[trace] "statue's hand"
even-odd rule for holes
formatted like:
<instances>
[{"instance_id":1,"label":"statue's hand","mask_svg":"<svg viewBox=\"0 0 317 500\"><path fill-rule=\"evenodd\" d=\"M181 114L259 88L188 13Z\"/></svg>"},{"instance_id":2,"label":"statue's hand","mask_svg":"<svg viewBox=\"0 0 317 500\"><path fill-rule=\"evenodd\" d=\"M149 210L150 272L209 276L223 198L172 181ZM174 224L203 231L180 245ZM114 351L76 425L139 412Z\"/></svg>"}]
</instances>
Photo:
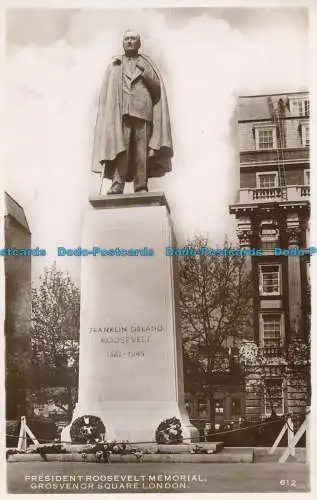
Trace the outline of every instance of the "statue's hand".
<instances>
[{"instance_id":1,"label":"statue's hand","mask_svg":"<svg viewBox=\"0 0 317 500\"><path fill-rule=\"evenodd\" d=\"M149 158L153 158L155 155L155 151L153 149L149 148L148 151L148 156Z\"/></svg>"},{"instance_id":2,"label":"statue's hand","mask_svg":"<svg viewBox=\"0 0 317 500\"><path fill-rule=\"evenodd\" d=\"M139 60L136 64L137 68L141 71L143 72L145 69L142 63L143 62L139 62Z\"/></svg>"}]
</instances>

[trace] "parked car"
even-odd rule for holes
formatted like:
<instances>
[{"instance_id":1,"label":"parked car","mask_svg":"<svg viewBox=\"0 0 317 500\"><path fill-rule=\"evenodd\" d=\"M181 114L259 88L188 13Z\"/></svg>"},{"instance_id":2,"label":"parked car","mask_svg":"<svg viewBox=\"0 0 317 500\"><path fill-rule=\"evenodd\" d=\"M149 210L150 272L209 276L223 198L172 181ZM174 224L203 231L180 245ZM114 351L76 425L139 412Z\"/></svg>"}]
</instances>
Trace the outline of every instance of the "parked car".
<instances>
[{"instance_id":1,"label":"parked car","mask_svg":"<svg viewBox=\"0 0 317 500\"><path fill-rule=\"evenodd\" d=\"M206 421L192 420L193 425L197 427L200 433L200 441L222 441L224 446L235 447L245 446L252 447L263 446L268 447L272 446L276 438L284 425L285 421L284 417L276 416L250 421L244 418L237 421L210 422ZM287 436L286 432L278 445L282 447L287 446ZM305 434L298 443L297 446L301 447L305 447ZM295 420L295 432L300 426L302 419Z\"/></svg>"}]
</instances>

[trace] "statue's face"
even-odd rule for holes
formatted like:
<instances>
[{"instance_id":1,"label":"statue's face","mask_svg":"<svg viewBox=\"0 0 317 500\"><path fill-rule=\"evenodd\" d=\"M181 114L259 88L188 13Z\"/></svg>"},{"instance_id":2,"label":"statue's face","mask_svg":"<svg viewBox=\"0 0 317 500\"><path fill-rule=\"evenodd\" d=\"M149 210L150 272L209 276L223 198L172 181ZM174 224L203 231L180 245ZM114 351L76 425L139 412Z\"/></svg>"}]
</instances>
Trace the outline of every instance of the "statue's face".
<instances>
[{"instance_id":1,"label":"statue's face","mask_svg":"<svg viewBox=\"0 0 317 500\"><path fill-rule=\"evenodd\" d=\"M140 42L140 38L139 34L133 31L128 31L124 34L123 43L123 47L126 54L133 54L137 53L139 48L140 48L141 43Z\"/></svg>"}]
</instances>

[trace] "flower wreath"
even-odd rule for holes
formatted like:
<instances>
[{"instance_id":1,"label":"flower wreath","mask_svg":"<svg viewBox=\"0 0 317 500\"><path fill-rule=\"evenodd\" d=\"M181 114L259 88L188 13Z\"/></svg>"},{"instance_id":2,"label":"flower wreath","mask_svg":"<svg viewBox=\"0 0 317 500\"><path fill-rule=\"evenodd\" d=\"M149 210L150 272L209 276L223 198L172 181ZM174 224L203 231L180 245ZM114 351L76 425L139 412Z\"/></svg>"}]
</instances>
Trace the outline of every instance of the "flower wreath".
<instances>
[{"instance_id":1,"label":"flower wreath","mask_svg":"<svg viewBox=\"0 0 317 500\"><path fill-rule=\"evenodd\" d=\"M89 444L95 443L96 439L102 439L105 435L106 430L104 425L102 421L99 417L91 415L85 415L76 419L71 426L70 431L71 441L80 444L82 443Z\"/></svg>"},{"instance_id":2,"label":"flower wreath","mask_svg":"<svg viewBox=\"0 0 317 500\"><path fill-rule=\"evenodd\" d=\"M161 421L158 427L155 434L156 442L159 444L179 444L183 442L183 438L182 433L181 424L180 420L174 417Z\"/></svg>"}]
</instances>

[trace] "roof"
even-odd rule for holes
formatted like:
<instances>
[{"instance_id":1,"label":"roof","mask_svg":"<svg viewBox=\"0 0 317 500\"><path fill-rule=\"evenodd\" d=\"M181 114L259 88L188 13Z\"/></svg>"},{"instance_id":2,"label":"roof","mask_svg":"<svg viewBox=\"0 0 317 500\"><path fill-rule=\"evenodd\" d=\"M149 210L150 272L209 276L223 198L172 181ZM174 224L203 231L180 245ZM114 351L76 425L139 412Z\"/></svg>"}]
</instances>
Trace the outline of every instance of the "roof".
<instances>
[{"instance_id":1,"label":"roof","mask_svg":"<svg viewBox=\"0 0 317 500\"><path fill-rule=\"evenodd\" d=\"M28 225L24 210L21 205L19 205L6 191L5 194L5 216L9 216L11 217L17 222L21 225L30 233L30 229Z\"/></svg>"},{"instance_id":2,"label":"roof","mask_svg":"<svg viewBox=\"0 0 317 500\"><path fill-rule=\"evenodd\" d=\"M237 117L238 121L257 120L268 119L269 121L271 117L268 102L268 98L271 97L273 102L277 102L279 99L283 99L284 102L293 97L297 98L302 97L308 97L309 93L307 92L295 92L291 93L283 93L262 95L246 96L240 96L238 102Z\"/></svg>"}]
</instances>

